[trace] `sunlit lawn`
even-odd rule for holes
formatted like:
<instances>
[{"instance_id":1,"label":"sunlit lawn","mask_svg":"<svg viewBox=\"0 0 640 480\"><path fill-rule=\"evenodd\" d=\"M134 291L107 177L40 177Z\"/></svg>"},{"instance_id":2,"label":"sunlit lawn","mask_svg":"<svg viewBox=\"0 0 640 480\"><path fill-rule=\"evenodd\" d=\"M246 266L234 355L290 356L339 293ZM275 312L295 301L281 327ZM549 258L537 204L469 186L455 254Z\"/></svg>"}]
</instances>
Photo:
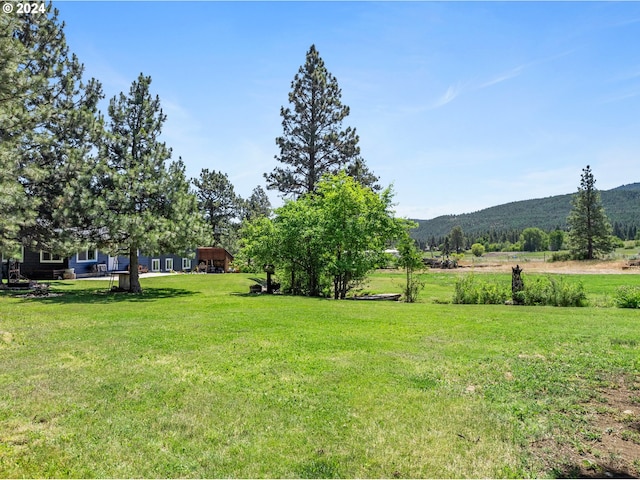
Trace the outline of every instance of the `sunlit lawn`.
<instances>
[{"instance_id":1,"label":"sunlit lawn","mask_svg":"<svg viewBox=\"0 0 640 480\"><path fill-rule=\"evenodd\" d=\"M451 298L455 274L429 273L422 303L362 302L247 295L251 275L180 275L143 280L143 296L106 293L108 282L82 281L53 283L52 290L63 295L44 299L19 298L0 292L0 476L9 477L513 477L549 475L527 449L533 440L555 432L574 431L576 418L565 413L591 397L599 386L621 377L639 374L638 311L600 307L578 308L443 305ZM374 274L369 287L372 292L400 291L402 274ZM613 284L631 281L612 274L607 280L583 279L590 295L608 295Z\"/></svg>"}]
</instances>

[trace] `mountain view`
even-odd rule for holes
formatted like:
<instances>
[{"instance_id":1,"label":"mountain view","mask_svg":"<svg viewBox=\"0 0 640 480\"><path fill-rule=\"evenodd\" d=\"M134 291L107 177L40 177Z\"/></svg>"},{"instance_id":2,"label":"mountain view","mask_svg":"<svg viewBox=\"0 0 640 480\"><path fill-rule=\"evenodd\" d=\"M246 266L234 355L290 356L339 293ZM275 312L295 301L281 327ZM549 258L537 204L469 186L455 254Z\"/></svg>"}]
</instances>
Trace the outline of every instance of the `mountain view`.
<instances>
[{"instance_id":1,"label":"mountain view","mask_svg":"<svg viewBox=\"0 0 640 480\"><path fill-rule=\"evenodd\" d=\"M566 220L571 208L572 193L542 198L513 202L488 208L471 213L456 215L444 215L428 220L415 220L419 225L412 233L413 238L421 242L427 242L433 237L437 239L447 236L453 227L460 226L466 235L481 235L491 231L499 233L504 232L521 231L529 227L536 227L546 231L567 228ZM632 183L609 190L600 191L603 206L611 223L614 227L614 234L626 240L629 232L635 233L640 225L640 183Z\"/></svg>"}]
</instances>

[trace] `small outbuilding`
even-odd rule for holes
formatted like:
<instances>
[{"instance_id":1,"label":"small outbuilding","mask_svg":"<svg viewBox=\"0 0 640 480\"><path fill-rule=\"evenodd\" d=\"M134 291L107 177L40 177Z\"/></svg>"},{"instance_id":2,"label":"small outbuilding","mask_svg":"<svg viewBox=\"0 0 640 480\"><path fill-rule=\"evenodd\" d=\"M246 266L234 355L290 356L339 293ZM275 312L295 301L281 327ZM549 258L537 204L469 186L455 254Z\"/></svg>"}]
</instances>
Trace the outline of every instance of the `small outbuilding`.
<instances>
[{"instance_id":1,"label":"small outbuilding","mask_svg":"<svg viewBox=\"0 0 640 480\"><path fill-rule=\"evenodd\" d=\"M234 258L226 249L219 247L199 247L196 251L196 255L198 270L210 273L225 273L230 271L230 265Z\"/></svg>"}]
</instances>

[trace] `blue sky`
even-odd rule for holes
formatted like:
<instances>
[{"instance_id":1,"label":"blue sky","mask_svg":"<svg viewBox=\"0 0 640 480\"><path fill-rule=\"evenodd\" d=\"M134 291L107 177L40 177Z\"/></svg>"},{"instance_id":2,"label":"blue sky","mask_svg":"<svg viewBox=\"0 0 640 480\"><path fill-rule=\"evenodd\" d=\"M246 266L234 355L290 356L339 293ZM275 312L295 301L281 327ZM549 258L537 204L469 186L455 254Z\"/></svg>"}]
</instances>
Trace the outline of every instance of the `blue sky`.
<instances>
[{"instance_id":1,"label":"blue sky","mask_svg":"<svg viewBox=\"0 0 640 480\"><path fill-rule=\"evenodd\" d=\"M280 107L286 105L291 82L313 43L342 88L342 100L352 111L343 124L358 129L362 156L384 185L394 184L397 215L425 219L444 214L466 213L506 202L575 192L582 168L590 163L600 190L640 181L640 2L279 2L101 2L53 0L64 22L69 47L86 66L86 75L101 80L107 100L128 88L140 72L153 77L152 92L159 95L167 118L162 138L186 164L188 177L197 177L203 167L226 172L240 195L247 197L256 185L266 186L262 175L277 166L275 138L282 133ZM273 191L272 202L280 202Z\"/></svg>"}]
</instances>

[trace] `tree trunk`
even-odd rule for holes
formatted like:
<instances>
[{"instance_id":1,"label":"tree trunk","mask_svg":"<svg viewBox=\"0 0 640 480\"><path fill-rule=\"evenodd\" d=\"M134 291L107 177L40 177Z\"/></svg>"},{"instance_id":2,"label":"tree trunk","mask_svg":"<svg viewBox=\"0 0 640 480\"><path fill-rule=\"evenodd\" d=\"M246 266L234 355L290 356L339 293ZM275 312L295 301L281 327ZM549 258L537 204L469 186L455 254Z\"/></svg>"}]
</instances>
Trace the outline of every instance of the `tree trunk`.
<instances>
[{"instance_id":1,"label":"tree trunk","mask_svg":"<svg viewBox=\"0 0 640 480\"><path fill-rule=\"evenodd\" d=\"M348 272L343 274L342 281L340 296L340 299L345 299L350 279L350 276Z\"/></svg>"},{"instance_id":2,"label":"tree trunk","mask_svg":"<svg viewBox=\"0 0 640 480\"><path fill-rule=\"evenodd\" d=\"M129 251L130 265L129 263L130 271L130 284L129 293L142 293L139 278L139 272L138 267L139 265L137 249L135 246L131 246Z\"/></svg>"}]
</instances>

